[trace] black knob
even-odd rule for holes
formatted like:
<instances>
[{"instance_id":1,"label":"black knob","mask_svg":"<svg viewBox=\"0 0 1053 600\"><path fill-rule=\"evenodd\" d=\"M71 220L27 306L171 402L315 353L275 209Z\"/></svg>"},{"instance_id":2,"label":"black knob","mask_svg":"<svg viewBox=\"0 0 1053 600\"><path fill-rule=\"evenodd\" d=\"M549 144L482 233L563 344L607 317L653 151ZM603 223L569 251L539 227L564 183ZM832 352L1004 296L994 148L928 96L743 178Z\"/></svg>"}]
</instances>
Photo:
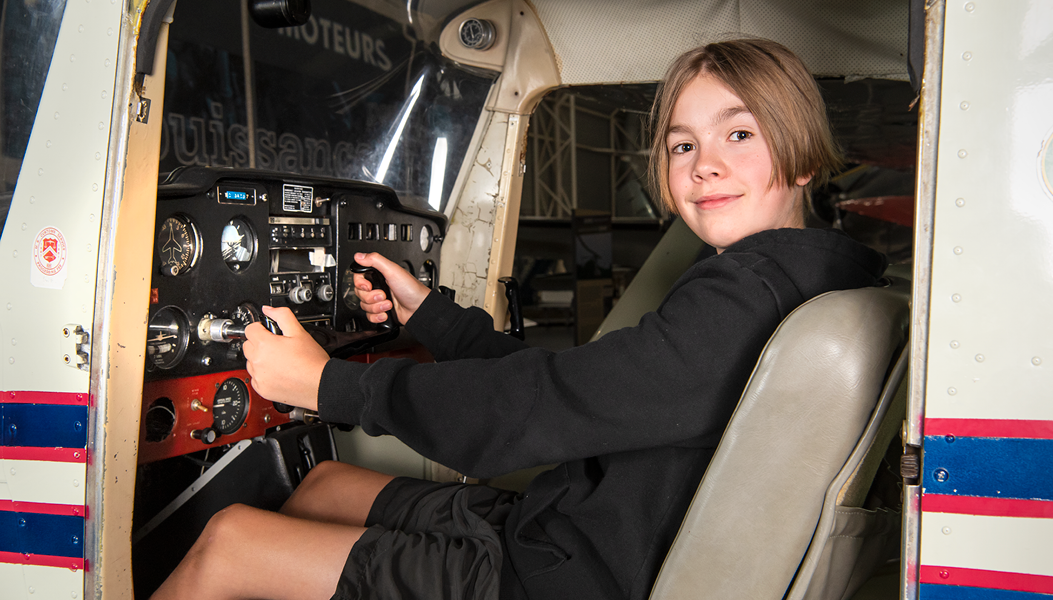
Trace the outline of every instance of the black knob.
<instances>
[{"instance_id":1,"label":"black knob","mask_svg":"<svg viewBox=\"0 0 1053 600\"><path fill-rule=\"evenodd\" d=\"M211 427L207 427L203 429L191 431L190 436L194 439L200 440L205 444L210 444L215 443L219 436L219 434L217 430Z\"/></svg>"}]
</instances>

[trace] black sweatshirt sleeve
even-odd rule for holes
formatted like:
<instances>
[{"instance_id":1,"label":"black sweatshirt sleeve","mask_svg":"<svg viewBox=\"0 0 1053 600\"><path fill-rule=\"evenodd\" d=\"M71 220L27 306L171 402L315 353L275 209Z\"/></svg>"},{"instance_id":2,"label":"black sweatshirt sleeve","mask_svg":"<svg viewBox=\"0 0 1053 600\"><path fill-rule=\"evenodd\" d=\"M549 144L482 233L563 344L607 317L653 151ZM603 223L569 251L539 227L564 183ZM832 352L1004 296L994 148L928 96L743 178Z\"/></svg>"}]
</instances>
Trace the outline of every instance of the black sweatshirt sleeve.
<instances>
[{"instance_id":1,"label":"black sweatshirt sleeve","mask_svg":"<svg viewBox=\"0 0 1053 600\"><path fill-rule=\"evenodd\" d=\"M487 312L475 307L463 308L442 294L432 291L406 325L416 340L431 352L437 361L472 358L499 358L530 347L523 341L495 330L493 320Z\"/></svg>"},{"instance_id":2,"label":"black sweatshirt sleeve","mask_svg":"<svg viewBox=\"0 0 1053 600\"><path fill-rule=\"evenodd\" d=\"M520 468L661 445L715 446L762 348L784 315L769 282L733 260L700 262L685 275L656 312L645 315L638 326L609 333L599 340L558 354L531 347L496 358L473 358L422 365L408 359L383 359L371 365L330 361L324 370L319 393L319 410L323 420L358 424L370 435L393 434L423 455L472 476L490 477ZM471 312L429 301L432 317L449 320L448 326L431 330L448 349L466 353L488 344L473 336L489 337L457 319L473 319Z\"/></svg>"}]
</instances>

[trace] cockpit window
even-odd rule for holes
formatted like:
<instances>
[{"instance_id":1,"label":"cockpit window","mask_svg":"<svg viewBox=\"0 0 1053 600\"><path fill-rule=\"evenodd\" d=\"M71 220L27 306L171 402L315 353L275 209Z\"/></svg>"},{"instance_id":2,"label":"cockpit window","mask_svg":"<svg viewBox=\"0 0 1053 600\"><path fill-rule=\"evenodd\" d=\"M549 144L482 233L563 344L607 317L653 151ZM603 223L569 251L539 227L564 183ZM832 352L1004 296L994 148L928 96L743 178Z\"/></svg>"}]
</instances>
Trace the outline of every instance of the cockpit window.
<instances>
[{"instance_id":1,"label":"cockpit window","mask_svg":"<svg viewBox=\"0 0 1053 600\"><path fill-rule=\"evenodd\" d=\"M373 3L370 8L345 0L315 0L310 21L304 26L272 30L259 27L244 13L242 3L207 0L180 0L170 34L161 156L161 174L186 165L247 167L317 176L380 182L394 188L406 205L442 209L450 194L496 73L465 69L439 55L434 45L418 39L410 23L413 13L385 9L384 3ZM245 44L242 31L249 33Z\"/></svg>"},{"instance_id":2,"label":"cockpit window","mask_svg":"<svg viewBox=\"0 0 1053 600\"><path fill-rule=\"evenodd\" d=\"M4 1L0 13L0 179L0 231L2 231L7 216L52 57L66 0Z\"/></svg>"}]
</instances>

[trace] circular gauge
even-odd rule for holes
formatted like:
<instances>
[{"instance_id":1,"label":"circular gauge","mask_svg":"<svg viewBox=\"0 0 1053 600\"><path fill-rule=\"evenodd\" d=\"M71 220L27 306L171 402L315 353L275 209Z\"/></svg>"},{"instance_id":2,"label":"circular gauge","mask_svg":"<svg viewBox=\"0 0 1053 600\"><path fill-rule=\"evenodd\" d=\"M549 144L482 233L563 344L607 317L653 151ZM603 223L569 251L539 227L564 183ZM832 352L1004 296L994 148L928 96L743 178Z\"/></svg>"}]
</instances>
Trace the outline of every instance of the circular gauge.
<instances>
[{"instance_id":1,"label":"circular gauge","mask_svg":"<svg viewBox=\"0 0 1053 600\"><path fill-rule=\"evenodd\" d=\"M160 369L170 369L176 366L183 358L189 345L190 333L189 321L183 312L178 308L170 306L163 308L154 314L148 324L148 328L146 350L149 364Z\"/></svg>"},{"instance_id":2,"label":"circular gauge","mask_svg":"<svg viewBox=\"0 0 1053 600\"><path fill-rule=\"evenodd\" d=\"M221 252L224 262L232 271L238 272L249 265L255 256L257 247L257 237L254 230L248 221L240 217L235 217L230 220L222 230L221 239Z\"/></svg>"},{"instance_id":3,"label":"circular gauge","mask_svg":"<svg viewBox=\"0 0 1053 600\"><path fill-rule=\"evenodd\" d=\"M424 225L420 232L419 240L421 249L426 253L431 251L433 243L433 233L429 225Z\"/></svg>"},{"instance_id":4,"label":"circular gauge","mask_svg":"<svg viewBox=\"0 0 1053 600\"><path fill-rule=\"evenodd\" d=\"M173 215L165 220L161 226L157 241L162 273L171 276L175 276L189 271L197 262L201 254L202 247L201 236L196 226L188 217L181 215Z\"/></svg>"},{"instance_id":5,"label":"circular gauge","mask_svg":"<svg viewBox=\"0 0 1053 600\"><path fill-rule=\"evenodd\" d=\"M244 423L248 413L249 403L249 393L247 385L239 378L227 378L219 387L214 397L212 408L214 421L213 428L223 435L230 435L236 432Z\"/></svg>"}]
</instances>

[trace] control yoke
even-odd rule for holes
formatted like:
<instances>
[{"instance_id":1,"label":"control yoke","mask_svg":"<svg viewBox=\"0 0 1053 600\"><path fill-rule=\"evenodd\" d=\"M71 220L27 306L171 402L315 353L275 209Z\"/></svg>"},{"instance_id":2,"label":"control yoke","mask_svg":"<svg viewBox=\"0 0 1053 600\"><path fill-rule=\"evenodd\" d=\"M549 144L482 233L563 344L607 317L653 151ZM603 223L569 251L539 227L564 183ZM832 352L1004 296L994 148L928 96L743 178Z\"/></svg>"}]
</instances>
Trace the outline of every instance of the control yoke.
<instances>
[{"instance_id":1,"label":"control yoke","mask_svg":"<svg viewBox=\"0 0 1053 600\"><path fill-rule=\"evenodd\" d=\"M332 358L346 358L363 351L375 345L393 340L399 336L399 324L394 309L387 311L388 319L381 323L368 323L367 328L352 332L343 332L316 326L304 325L305 328ZM352 263L348 269L353 273L362 274L372 285L374 289L382 290L390 298L391 292L382 274L374 268Z\"/></svg>"}]
</instances>

